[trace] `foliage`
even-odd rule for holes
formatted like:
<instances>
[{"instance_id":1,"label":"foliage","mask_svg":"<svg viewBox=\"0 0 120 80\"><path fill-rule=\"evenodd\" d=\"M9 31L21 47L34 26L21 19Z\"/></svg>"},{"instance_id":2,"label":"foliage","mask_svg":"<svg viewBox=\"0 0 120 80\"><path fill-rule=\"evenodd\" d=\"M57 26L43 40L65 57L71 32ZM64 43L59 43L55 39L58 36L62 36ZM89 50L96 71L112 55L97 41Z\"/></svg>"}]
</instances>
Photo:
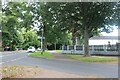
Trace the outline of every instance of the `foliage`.
<instances>
[{"instance_id":1,"label":"foliage","mask_svg":"<svg viewBox=\"0 0 120 80\"><path fill-rule=\"evenodd\" d=\"M18 48L16 47L27 49L28 46L32 45L36 47L40 46L39 45L38 37L36 32L34 30L30 29L32 24L32 16L31 14L27 14L29 13L31 8L27 6L27 3L13 2L9 2L7 5L2 8L3 13L2 14L2 22L3 26L2 24L3 27L2 31L3 47L8 46L13 50L15 50L15 48ZM24 26L24 30L23 28Z\"/></svg>"},{"instance_id":2,"label":"foliage","mask_svg":"<svg viewBox=\"0 0 120 80\"><path fill-rule=\"evenodd\" d=\"M88 46L89 42L89 38L94 36L95 35L99 35L100 31L111 32L112 30L113 29L109 26L112 25L117 25L117 6L116 8L117 3L115 2L105 2L107 3L101 2L91 2L83 3L85 2L77 3L71 3L65 2L61 3L53 2L55 3L47 2L38 2L34 3L20 2L10 2L2 8L3 14L2 12L3 34L3 43L4 47L7 45L14 45L18 47L20 47L20 46L26 49L27 47L31 45L37 47L40 45L40 44L37 37L40 36L42 36L42 28L44 33L43 35L45 38L43 41L44 47L48 46L46 45L59 44L69 45L71 44L76 45L77 41L79 41L78 45L84 43L85 55L89 55L89 50ZM35 28L37 28L40 30L36 30L39 32L34 31ZM24 27L25 30L23 30Z\"/></svg>"},{"instance_id":3,"label":"foliage","mask_svg":"<svg viewBox=\"0 0 120 80\"><path fill-rule=\"evenodd\" d=\"M36 6L35 5L38 7L33 7L37 10L32 12L37 15L35 17L36 23L40 24L42 25L38 25L40 32L39 30L38 34L41 35L41 30L43 27L44 31L44 35L45 39L44 43L47 45L50 45L55 43L58 44L67 44L69 40L67 37L68 37L68 33L65 31L61 31L61 29L57 24L56 26L55 21L53 17L54 15L49 11L51 6L47 5L49 3L36 3L32 5Z\"/></svg>"},{"instance_id":4,"label":"foliage","mask_svg":"<svg viewBox=\"0 0 120 80\"><path fill-rule=\"evenodd\" d=\"M53 21L52 24L48 24L50 25L54 24L56 26L54 27L59 27L59 30L67 32L72 33L73 46L74 45L75 45L76 37L79 37L80 39L84 39L84 49L85 56L88 56L89 54L89 50L88 46L89 42L89 38L95 35L96 35L101 32L100 29L102 28L104 31L109 32L111 31L111 29L110 25L117 25L113 23L117 22L116 21L116 17L115 17L117 14L116 9L118 8L116 7L117 3L113 2L112 3L110 2L105 3L103 2L90 2L86 3L83 2L79 3L45 3L46 7L49 7L48 12L53 15L50 19L52 19L49 21Z\"/></svg>"},{"instance_id":5,"label":"foliage","mask_svg":"<svg viewBox=\"0 0 120 80\"><path fill-rule=\"evenodd\" d=\"M24 49L27 49L29 46L33 46L36 47L36 48L40 46L40 41L38 39L37 33L31 29L31 30L28 30L26 31L26 29L23 28L21 33L23 35L23 38L24 38L24 42L22 43ZM25 32L26 31L26 32Z\"/></svg>"}]
</instances>

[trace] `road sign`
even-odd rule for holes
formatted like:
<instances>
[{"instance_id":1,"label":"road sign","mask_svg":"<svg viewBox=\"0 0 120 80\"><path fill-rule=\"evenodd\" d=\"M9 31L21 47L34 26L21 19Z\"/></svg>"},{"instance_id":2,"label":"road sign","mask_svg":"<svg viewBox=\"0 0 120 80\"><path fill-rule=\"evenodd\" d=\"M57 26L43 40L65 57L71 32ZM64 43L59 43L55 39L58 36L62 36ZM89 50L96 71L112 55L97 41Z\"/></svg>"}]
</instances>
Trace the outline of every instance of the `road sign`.
<instances>
[{"instance_id":1,"label":"road sign","mask_svg":"<svg viewBox=\"0 0 120 80\"><path fill-rule=\"evenodd\" d=\"M41 39L45 39L45 37L38 37Z\"/></svg>"}]
</instances>

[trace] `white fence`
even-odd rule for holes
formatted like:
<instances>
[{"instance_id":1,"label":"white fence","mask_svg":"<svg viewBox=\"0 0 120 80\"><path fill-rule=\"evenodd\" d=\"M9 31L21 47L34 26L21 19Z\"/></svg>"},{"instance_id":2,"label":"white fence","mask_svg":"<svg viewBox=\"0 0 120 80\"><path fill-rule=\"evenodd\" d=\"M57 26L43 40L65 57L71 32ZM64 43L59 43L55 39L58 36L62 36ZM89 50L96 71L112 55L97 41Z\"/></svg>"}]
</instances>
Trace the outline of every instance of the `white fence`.
<instances>
[{"instance_id":1,"label":"white fence","mask_svg":"<svg viewBox=\"0 0 120 80\"><path fill-rule=\"evenodd\" d=\"M114 55L118 54L118 46L116 45L90 45L89 48L89 53L92 54L116 54ZM62 48L63 52L61 53L68 54L83 54L84 52L84 46L82 46L78 45L80 46L76 45L72 46L70 45L64 46L66 45L62 46Z\"/></svg>"}]
</instances>

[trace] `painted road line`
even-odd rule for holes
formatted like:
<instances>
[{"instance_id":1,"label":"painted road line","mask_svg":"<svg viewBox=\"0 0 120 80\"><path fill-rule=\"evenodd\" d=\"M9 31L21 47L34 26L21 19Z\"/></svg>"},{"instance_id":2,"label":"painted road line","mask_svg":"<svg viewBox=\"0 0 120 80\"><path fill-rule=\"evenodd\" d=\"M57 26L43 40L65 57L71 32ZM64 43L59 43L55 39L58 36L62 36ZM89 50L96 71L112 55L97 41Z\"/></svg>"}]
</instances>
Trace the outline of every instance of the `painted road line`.
<instances>
[{"instance_id":1,"label":"painted road line","mask_svg":"<svg viewBox=\"0 0 120 80\"><path fill-rule=\"evenodd\" d=\"M1 64L7 63L19 60L24 58L26 57L20 57L22 58L18 58L8 61L7 61L0 63Z\"/></svg>"},{"instance_id":2,"label":"painted road line","mask_svg":"<svg viewBox=\"0 0 120 80\"><path fill-rule=\"evenodd\" d=\"M0 64L0 65L4 63L3 62L1 63Z\"/></svg>"},{"instance_id":3,"label":"painted road line","mask_svg":"<svg viewBox=\"0 0 120 80\"><path fill-rule=\"evenodd\" d=\"M11 56L18 54L20 53L12 53L14 54L2 55L2 57Z\"/></svg>"}]
</instances>

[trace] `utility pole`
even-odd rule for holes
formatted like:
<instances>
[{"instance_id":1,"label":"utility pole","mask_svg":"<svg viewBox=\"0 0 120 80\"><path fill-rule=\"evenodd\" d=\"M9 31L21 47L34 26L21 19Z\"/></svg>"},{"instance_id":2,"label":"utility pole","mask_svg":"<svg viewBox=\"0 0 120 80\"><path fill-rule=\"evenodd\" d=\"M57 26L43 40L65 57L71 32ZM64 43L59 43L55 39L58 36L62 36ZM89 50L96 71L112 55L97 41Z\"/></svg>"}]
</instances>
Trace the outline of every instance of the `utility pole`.
<instances>
[{"instance_id":1,"label":"utility pole","mask_svg":"<svg viewBox=\"0 0 120 80\"><path fill-rule=\"evenodd\" d=\"M117 11L118 19L118 55L120 55L120 33L119 35L120 31L119 33L120 29L120 0L117 5L117 7L118 11L117 9L118 13ZM119 62L119 64L120 64L120 63Z\"/></svg>"},{"instance_id":2,"label":"utility pole","mask_svg":"<svg viewBox=\"0 0 120 80\"><path fill-rule=\"evenodd\" d=\"M41 54L43 54L43 50L44 52L43 48L44 49L43 45L44 47L43 43L43 39L44 35L43 37L44 31L43 26L41 30L42 32L41 43L41 51L42 49Z\"/></svg>"}]
</instances>

